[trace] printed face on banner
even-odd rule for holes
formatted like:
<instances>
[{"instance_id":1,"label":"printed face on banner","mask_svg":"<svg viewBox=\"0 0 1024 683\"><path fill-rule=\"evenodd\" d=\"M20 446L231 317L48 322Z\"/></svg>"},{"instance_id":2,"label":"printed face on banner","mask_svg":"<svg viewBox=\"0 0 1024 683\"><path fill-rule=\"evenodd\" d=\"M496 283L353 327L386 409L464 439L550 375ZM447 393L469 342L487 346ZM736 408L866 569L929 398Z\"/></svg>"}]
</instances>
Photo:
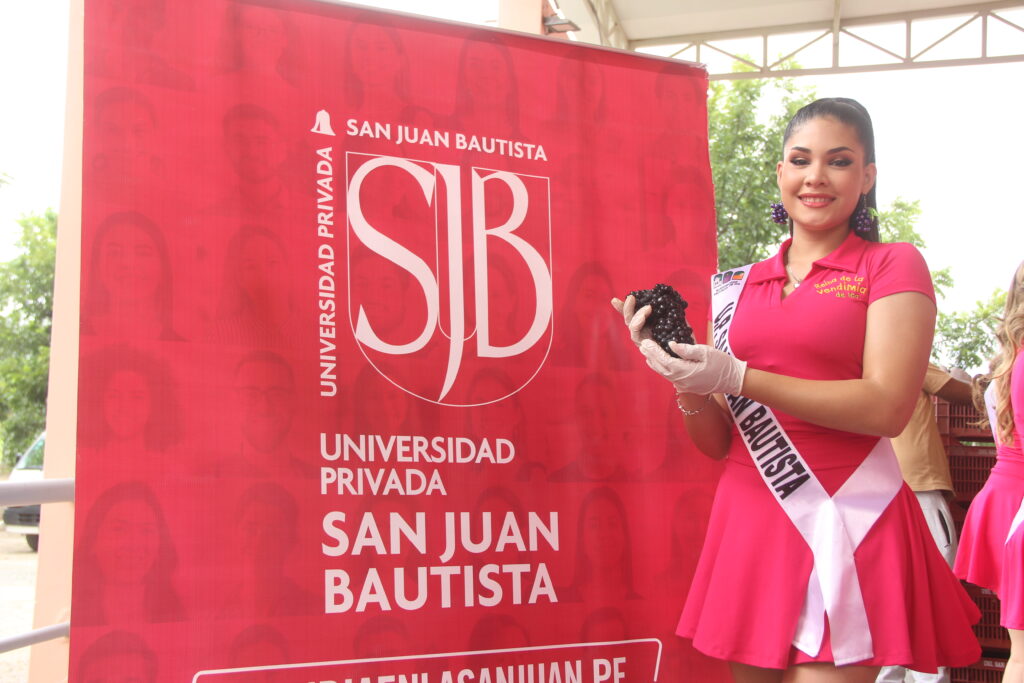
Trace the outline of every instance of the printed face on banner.
<instances>
[{"instance_id":1,"label":"printed face on banner","mask_svg":"<svg viewBox=\"0 0 1024 683\"><path fill-rule=\"evenodd\" d=\"M694 328L702 330L715 258L713 203L703 104L706 74L691 65L313 0L85 1L81 319L71 680L230 683L390 680L442 683L471 680L683 680L692 670L711 681L724 672L673 635L678 606L692 575L719 466L696 455L671 400L650 388L651 379L609 299L663 281L683 292Z\"/></svg>"}]
</instances>

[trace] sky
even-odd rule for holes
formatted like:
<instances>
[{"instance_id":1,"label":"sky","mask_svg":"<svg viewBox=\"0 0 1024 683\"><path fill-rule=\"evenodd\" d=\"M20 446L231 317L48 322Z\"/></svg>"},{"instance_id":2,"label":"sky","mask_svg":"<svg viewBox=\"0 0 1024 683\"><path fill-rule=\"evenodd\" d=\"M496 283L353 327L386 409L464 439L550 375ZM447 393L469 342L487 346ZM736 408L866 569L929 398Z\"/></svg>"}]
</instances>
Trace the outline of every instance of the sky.
<instances>
[{"instance_id":1,"label":"sky","mask_svg":"<svg viewBox=\"0 0 1024 683\"><path fill-rule=\"evenodd\" d=\"M939 304L944 312L972 309L977 301L986 299L998 288L1005 289L1016 266L1024 256L1024 215L1015 204L1024 182L1024 132L1020 112L1024 110L1024 63L797 78L799 84L814 87L819 96L846 96L860 100L871 113L875 124L878 167L878 200L883 208L897 196L921 202L922 214L916 228L926 241L925 255L932 269L951 267L955 286ZM21 231L15 220L22 215L59 207L69 0L0 1L0 94L0 171L12 179L0 189L0 261L16 254L14 242ZM391 0L361 3L413 12L427 4L434 16L476 23L495 23L497 0Z\"/></svg>"}]
</instances>

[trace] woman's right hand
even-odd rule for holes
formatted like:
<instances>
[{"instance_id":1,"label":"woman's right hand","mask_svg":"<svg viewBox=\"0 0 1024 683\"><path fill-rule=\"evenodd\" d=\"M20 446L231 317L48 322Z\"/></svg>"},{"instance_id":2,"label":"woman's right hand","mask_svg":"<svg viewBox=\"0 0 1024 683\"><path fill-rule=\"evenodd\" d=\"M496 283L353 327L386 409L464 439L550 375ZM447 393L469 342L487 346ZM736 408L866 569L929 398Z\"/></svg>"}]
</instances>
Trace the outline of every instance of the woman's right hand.
<instances>
[{"instance_id":1,"label":"woman's right hand","mask_svg":"<svg viewBox=\"0 0 1024 683\"><path fill-rule=\"evenodd\" d=\"M651 332L645 328L646 321L653 309L649 304L636 311L636 301L634 295L628 295L624 302L616 298L611 299L611 304L617 311L623 315L624 322L629 330L631 339L638 349L644 340L652 338Z\"/></svg>"}]
</instances>

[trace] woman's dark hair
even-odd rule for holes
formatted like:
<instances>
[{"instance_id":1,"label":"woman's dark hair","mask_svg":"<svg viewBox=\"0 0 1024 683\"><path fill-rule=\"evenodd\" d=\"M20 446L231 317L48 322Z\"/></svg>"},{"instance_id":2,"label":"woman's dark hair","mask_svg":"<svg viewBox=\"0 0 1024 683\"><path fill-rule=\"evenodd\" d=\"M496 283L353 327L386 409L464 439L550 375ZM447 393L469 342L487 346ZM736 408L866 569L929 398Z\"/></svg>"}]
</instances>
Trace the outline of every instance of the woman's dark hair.
<instances>
[{"instance_id":1,"label":"woman's dark hair","mask_svg":"<svg viewBox=\"0 0 1024 683\"><path fill-rule=\"evenodd\" d=\"M389 17L380 15L375 9L355 14L345 37L345 77L344 86L349 103L350 109L358 110L364 105L365 91L363 83L353 64L352 54L353 48L353 41L356 31L370 27L380 31L389 39L400 61L399 69L393 85L395 95L403 103L410 103L410 61L398 31Z\"/></svg>"},{"instance_id":2,"label":"woman's dark hair","mask_svg":"<svg viewBox=\"0 0 1024 683\"><path fill-rule=\"evenodd\" d=\"M157 680L158 666L156 656L143 639L135 633L122 630L115 630L106 633L91 644L83 653L79 661L77 680L93 680L87 674L92 673L103 674L109 671L111 666L123 661L127 657L136 656L142 659L145 671L144 683L151 683Z\"/></svg>"},{"instance_id":3,"label":"woman's dark hair","mask_svg":"<svg viewBox=\"0 0 1024 683\"><path fill-rule=\"evenodd\" d=\"M155 127L157 123L157 111L151 100L136 90L126 87L115 87L103 91L94 99L94 113L97 121L103 121L109 107L120 104L132 104L144 111L150 123Z\"/></svg>"},{"instance_id":4,"label":"woman's dark hair","mask_svg":"<svg viewBox=\"0 0 1024 683\"><path fill-rule=\"evenodd\" d=\"M394 647L401 647L402 643L408 642L409 638L408 630L401 620L388 615L377 615L364 622L357 631L353 640L353 652L358 657L377 657L381 654L374 645L374 639L379 636L385 636Z\"/></svg>"},{"instance_id":5,"label":"woman's dark hair","mask_svg":"<svg viewBox=\"0 0 1024 683\"><path fill-rule=\"evenodd\" d=\"M609 486L602 486L590 491L581 502L577 524L577 541L575 575L573 585L576 589L592 580L593 569L587 556L584 541L587 514L591 506L600 501L606 501L613 507L622 526L624 547L620 564L626 585L627 599L636 599L640 597L635 591L633 585L632 544L626 508L618 494Z\"/></svg>"},{"instance_id":6,"label":"woman's dark hair","mask_svg":"<svg viewBox=\"0 0 1024 683\"><path fill-rule=\"evenodd\" d=\"M158 547L156 557L143 580L146 622L160 622L179 621L185 618L184 606L172 579L177 567L177 556L163 510L151 488L139 480L116 484L101 494L88 511L81 537L76 544L76 581L84 589L76 591L73 607L79 624L106 624L111 615L105 614L103 596L108 587L102 576L96 551L100 532L108 522L109 513L119 503L130 500L141 502L151 510L157 525Z\"/></svg>"},{"instance_id":7,"label":"woman's dark hair","mask_svg":"<svg viewBox=\"0 0 1024 683\"><path fill-rule=\"evenodd\" d=\"M594 57L590 54L586 60L567 56L562 57L558 67L557 92L558 112L565 112L570 111L569 102L570 97L578 99L586 81L591 78L598 83L601 89L599 100L587 114L589 124L601 124L605 122L607 117L607 88L604 77L604 70L590 61Z\"/></svg>"},{"instance_id":8,"label":"woman's dark hair","mask_svg":"<svg viewBox=\"0 0 1024 683\"><path fill-rule=\"evenodd\" d=\"M472 89L466 85L470 51L479 47L488 46L494 49L499 56L508 88L504 109L505 121L499 121L498 124L507 124L509 130L498 130L515 140L521 138L518 81L512 55L504 37L489 30L481 30L470 33L465 39L460 50L457 69L459 86L456 95L456 106L455 117L466 116L477 116L489 114L474 109Z\"/></svg>"},{"instance_id":9,"label":"woman's dark hair","mask_svg":"<svg viewBox=\"0 0 1024 683\"><path fill-rule=\"evenodd\" d=\"M233 640L230 646L231 657L229 662L235 666L250 666L276 663L270 658L275 656L274 649L287 656L289 649L283 635L276 629L266 624L253 624L238 633ZM262 652L260 661L245 660L244 655L249 648L257 649Z\"/></svg>"},{"instance_id":10,"label":"woman's dark hair","mask_svg":"<svg viewBox=\"0 0 1024 683\"><path fill-rule=\"evenodd\" d=\"M506 614L487 614L480 617L474 625L469 636L468 643L469 649L473 651L489 650L509 647L512 646L501 638L503 630L514 629L522 634L524 642L529 645L531 641L528 633L524 626L511 616Z\"/></svg>"},{"instance_id":11,"label":"woman's dark hair","mask_svg":"<svg viewBox=\"0 0 1024 683\"><path fill-rule=\"evenodd\" d=\"M241 525L248 510L261 508L270 511L279 522L286 528L284 541L293 546L297 539L299 526L299 508L293 495L280 485L273 482L259 482L248 487L242 494L235 507L235 521Z\"/></svg>"},{"instance_id":12,"label":"woman's dark hair","mask_svg":"<svg viewBox=\"0 0 1024 683\"><path fill-rule=\"evenodd\" d=\"M599 640L599 635L595 632L598 626L603 622L615 622L621 626L623 633L628 633L629 629L625 618L622 612L618 608L611 606L605 606L594 610L588 614L584 620L581 630L581 638L583 642L595 642Z\"/></svg>"},{"instance_id":13,"label":"woman's dark hair","mask_svg":"<svg viewBox=\"0 0 1024 683\"><path fill-rule=\"evenodd\" d=\"M859 139L865 150L865 164L875 163L876 159L873 127L870 116L865 107L855 100L849 98L831 97L816 100L804 106L795 113L787 125L783 138L783 146L797 129L808 121L818 118L832 118L855 129ZM876 193L876 186L874 185L862 199L868 211L877 212ZM866 241L880 242L878 227L876 223L870 230L853 232Z\"/></svg>"}]
</instances>

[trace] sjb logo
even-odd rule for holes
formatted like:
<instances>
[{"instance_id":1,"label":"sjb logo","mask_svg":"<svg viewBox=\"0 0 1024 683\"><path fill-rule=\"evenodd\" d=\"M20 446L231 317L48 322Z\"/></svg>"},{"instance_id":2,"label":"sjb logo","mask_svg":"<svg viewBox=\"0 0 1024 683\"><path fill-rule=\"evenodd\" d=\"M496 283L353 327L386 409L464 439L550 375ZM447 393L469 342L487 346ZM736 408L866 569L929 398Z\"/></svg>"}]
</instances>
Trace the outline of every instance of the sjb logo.
<instances>
[{"instance_id":1,"label":"sjb logo","mask_svg":"<svg viewBox=\"0 0 1024 683\"><path fill-rule=\"evenodd\" d=\"M456 406L476 405L500 400L524 387L539 370L550 346L553 310L548 179L502 171L392 157L349 153L346 158L348 239L349 313L354 337L368 360L395 385L428 401ZM503 381L475 382L475 377L494 377L497 372Z\"/></svg>"}]
</instances>

